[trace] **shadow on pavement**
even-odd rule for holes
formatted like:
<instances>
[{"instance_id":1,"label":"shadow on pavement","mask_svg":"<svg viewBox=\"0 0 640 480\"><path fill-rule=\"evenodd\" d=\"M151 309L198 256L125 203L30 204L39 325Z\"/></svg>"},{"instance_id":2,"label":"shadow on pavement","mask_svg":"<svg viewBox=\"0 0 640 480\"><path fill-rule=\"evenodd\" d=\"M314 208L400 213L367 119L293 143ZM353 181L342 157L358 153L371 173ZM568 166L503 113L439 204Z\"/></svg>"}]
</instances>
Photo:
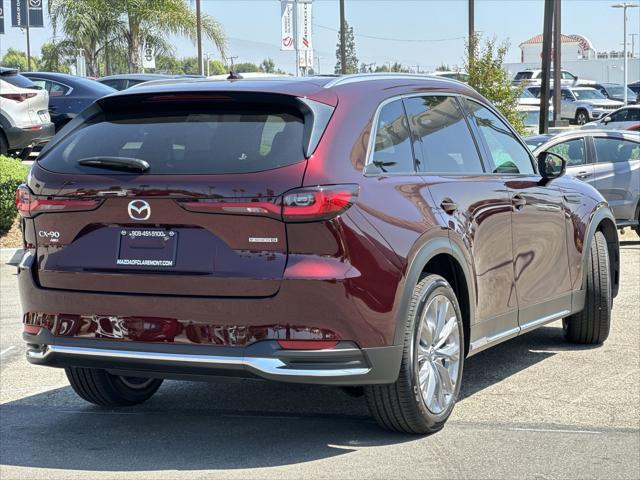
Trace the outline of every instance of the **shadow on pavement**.
<instances>
[{"instance_id":1,"label":"shadow on pavement","mask_svg":"<svg viewBox=\"0 0 640 480\"><path fill-rule=\"evenodd\" d=\"M351 397L337 388L273 383L253 380L239 380L220 383L165 382L156 396L144 405L116 410L101 409L81 401L68 386L0 405L0 440L2 465L94 471L148 471L256 468L294 464L343 455L363 446L379 446L415 441L421 437L389 433L379 428L369 416L364 399ZM568 348L562 339L562 329L547 327L493 348L469 359L466 364L461 396L462 400L554 355L553 350Z\"/></svg>"}]
</instances>

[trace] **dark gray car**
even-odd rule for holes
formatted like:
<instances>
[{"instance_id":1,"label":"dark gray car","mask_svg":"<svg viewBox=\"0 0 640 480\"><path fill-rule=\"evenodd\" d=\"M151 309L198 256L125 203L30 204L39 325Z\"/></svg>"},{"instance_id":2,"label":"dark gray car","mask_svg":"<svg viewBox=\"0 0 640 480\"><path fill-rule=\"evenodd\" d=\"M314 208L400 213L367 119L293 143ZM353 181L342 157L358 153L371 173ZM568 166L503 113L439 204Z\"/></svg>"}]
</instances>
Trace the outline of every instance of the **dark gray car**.
<instances>
[{"instance_id":1,"label":"dark gray car","mask_svg":"<svg viewBox=\"0 0 640 480\"><path fill-rule=\"evenodd\" d=\"M615 216L618 227L633 226L640 234L640 133L632 132L592 130L582 130L557 135L536 149L534 155L546 151L561 155L567 160L567 174L591 184L606 198Z\"/></svg>"}]
</instances>

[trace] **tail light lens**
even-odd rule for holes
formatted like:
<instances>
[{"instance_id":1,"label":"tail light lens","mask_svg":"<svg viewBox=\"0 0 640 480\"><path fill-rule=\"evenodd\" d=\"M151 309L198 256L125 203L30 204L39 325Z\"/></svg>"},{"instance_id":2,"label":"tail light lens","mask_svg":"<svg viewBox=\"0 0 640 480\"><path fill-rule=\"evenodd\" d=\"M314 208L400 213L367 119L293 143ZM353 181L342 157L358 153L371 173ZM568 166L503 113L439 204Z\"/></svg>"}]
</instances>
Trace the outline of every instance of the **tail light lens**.
<instances>
[{"instance_id":1,"label":"tail light lens","mask_svg":"<svg viewBox=\"0 0 640 480\"><path fill-rule=\"evenodd\" d=\"M320 186L308 188L302 188L290 191L284 195L282 203L282 216L285 221L290 222L301 222L325 220L332 218L346 211L355 201L357 197L359 188L357 185L349 184L351 185L342 185Z\"/></svg>"},{"instance_id":2,"label":"tail light lens","mask_svg":"<svg viewBox=\"0 0 640 480\"><path fill-rule=\"evenodd\" d=\"M640 123L636 125L631 126L625 130L632 131L640 131Z\"/></svg>"},{"instance_id":3,"label":"tail light lens","mask_svg":"<svg viewBox=\"0 0 640 480\"><path fill-rule=\"evenodd\" d=\"M305 222L326 220L341 214L353 204L358 194L359 186L354 184L308 187L295 189L285 193L283 197L261 198L179 200L179 205L190 211L206 213L264 216L283 220L287 222Z\"/></svg>"},{"instance_id":4,"label":"tail light lens","mask_svg":"<svg viewBox=\"0 0 640 480\"><path fill-rule=\"evenodd\" d=\"M0 97L7 99L16 101L18 102L22 102L37 95L37 93L33 92L35 93L4 93L0 94Z\"/></svg>"},{"instance_id":5,"label":"tail light lens","mask_svg":"<svg viewBox=\"0 0 640 480\"><path fill-rule=\"evenodd\" d=\"M336 347L339 341L333 340L278 340L277 342L282 349L291 350L315 350L332 349Z\"/></svg>"},{"instance_id":6,"label":"tail light lens","mask_svg":"<svg viewBox=\"0 0 640 480\"><path fill-rule=\"evenodd\" d=\"M91 210L97 208L103 200L64 198L60 198L38 197L32 194L29 188L25 185L20 185L16 191L16 206L19 213L22 217L30 217L40 213L64 211L74 211Z\"/></svg>"}]
</instances>

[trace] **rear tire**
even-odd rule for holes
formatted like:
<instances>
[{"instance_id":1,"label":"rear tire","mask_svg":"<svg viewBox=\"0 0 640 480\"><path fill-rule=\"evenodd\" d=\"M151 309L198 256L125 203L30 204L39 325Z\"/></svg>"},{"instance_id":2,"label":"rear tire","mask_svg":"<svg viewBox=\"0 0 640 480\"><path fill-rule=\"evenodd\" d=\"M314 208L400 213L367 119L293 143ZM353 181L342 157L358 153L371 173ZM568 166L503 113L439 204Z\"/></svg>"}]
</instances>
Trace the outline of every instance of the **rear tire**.
<instances>
[{"instance_id":1,"label":"rear tire","mask_svg":"<svg viewBox=\"0 0 640 480\"><path fill-rule=\"evenodd\" d=\"M67 377L74 391L83 399L94 404L107 407L129 406L142 403L154 395L162 383L162 379L127 377L118 376L109 374L107 370L75 367L65 368Z\"/></svg>"},{"instance_id":2,"label":"rear tire","mask_svg":"<svg viewBox=\"0 0 640 480\"><path fill-rule=\"evenodd\" d=\"M395 383L384 385L372 385L365 387L365 394L371 414L383 428L394 431L416 434L432 434L442 429L453 409L459 392L462 375L464 356L464 339L462 315L454 292L445 279L437 275L428 275L419 282L414 290L410 305L404 333L404 347L399 376Z\"/></svg>"},{"instance_id":3,"label":"rear tire","mask_svg":"<svg viewBox=\"0 0 640 480\"><path fill-rule=\"evenodd\" d=\"M601 344L607 339L610 329L612 299L611 298L611 283L609 265L609 259L606 240L602 232L597 231L591 244L587 266L587 276L585 305L582 311L563 319L563 326L566 340L572 343L583 344Z\"/></svg>"}]
</instances>

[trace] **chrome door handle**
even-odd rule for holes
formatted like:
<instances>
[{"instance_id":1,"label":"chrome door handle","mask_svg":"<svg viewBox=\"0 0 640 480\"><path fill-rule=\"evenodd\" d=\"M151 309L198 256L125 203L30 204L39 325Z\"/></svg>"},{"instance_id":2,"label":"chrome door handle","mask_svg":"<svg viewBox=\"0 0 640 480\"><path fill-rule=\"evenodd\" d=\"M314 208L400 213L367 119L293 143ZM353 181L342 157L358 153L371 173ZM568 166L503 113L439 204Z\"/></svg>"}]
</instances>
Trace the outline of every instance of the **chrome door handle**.
<instances>
[{"instance_id":1,"label":"chrome door handle","mask_svg":"<svg viewBox=\"0 0 640 480\"><path fill-rule=\"evenodd\" d=\"M446 213L450 215L454 213L458 208L458 206L454 201L449 198L444 198L441 202L440 206Z\"/></svg>"},{"instance_id":2,"label":"chrome door handle","mask_svg":"<svg viewBox=\"0 0 640 480\"><path fill-rule=\"evenodd\" d=\"M587 178L588 177L592 175L592 174L586 171L581 171L576 174L576 178L581 179Z\"/></svg>"},{"instance_id":3,"label":"chrome door handle","mask_svg":"<svg viewBox=\"0 0 640 480\"><path fill-rule=\"evenodd\" d=\"M527 203L526 198L519 194L515 194L512 199L512 203L514 210L518 211L522 210Z\"/></svg>"}]
</instances>

